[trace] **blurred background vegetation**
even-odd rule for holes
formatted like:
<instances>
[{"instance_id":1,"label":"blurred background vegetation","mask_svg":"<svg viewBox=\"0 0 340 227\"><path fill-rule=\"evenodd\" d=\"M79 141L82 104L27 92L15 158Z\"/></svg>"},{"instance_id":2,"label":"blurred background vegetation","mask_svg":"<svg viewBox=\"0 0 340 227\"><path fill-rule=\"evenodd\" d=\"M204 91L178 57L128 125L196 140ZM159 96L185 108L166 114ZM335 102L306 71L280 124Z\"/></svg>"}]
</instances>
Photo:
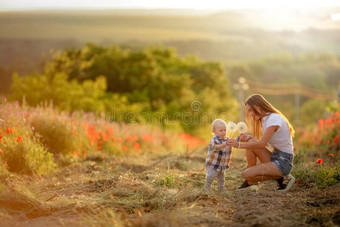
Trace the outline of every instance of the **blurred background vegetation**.
<instances>
[{"instance_id":1,"label":"blurred background vegetation","mask_svg":"<svg viewBox=\"0 0 340 227\"><path fill-rule=\"evenodd\" d=\"M340 35L340 22L331 19L332 14L338 12L340 8L314 8L306 9L273 11L267 10L231 10L216 12L208 12L197 10L124 10L78 11L66 10L7 12L0 12L0 92L11 100L25 101L29 105L35 106L44 101L53 101L53 105L61 110L105 113L108 120L128 123L137 122L156 123L166 127L199 135L211 119L202 117L207 113L234 121L239 119L238 105L251 93L261 93L283 111L296 126L304 126L317 123L318 119L327 116L336 103L340 71L339 45ZM183 121L188 113L203 120L199 123ZM237 89L240 77L244 78L245 89ZM201 105L197 111L192 108L193 101L199 101ZM157 122L153 122L159 113L165 113L167 120L161 117Z\"/></svg>"}]
</instances>

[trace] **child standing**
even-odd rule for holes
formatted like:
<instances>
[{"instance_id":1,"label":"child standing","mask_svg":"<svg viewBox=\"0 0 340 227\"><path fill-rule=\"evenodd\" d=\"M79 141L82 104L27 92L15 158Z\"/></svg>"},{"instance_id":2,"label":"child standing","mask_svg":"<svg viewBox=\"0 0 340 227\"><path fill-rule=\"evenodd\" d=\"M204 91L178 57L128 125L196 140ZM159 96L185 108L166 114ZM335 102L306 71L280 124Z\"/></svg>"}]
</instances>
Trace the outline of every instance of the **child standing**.
<instances>
[{"instance_id":1,"label":"child standing","mask_svg":"<svg viewBox=\"0 0 340 227\"><path fill-rule=\"evenodd\" d=\"M226 143L228 139L226 136L226 130L227 126L226 122L221 119L215 119L212 124L212 134L214 135L211 140L209 145L208 154L205 162L206 168L206 180L205 189L209 190L214 179L217 178L218 184L218 190L221 191L225 190L224 187L224 173L229 167L230 160L231 154L231 148Z\"/></svg>"}]
</instances>

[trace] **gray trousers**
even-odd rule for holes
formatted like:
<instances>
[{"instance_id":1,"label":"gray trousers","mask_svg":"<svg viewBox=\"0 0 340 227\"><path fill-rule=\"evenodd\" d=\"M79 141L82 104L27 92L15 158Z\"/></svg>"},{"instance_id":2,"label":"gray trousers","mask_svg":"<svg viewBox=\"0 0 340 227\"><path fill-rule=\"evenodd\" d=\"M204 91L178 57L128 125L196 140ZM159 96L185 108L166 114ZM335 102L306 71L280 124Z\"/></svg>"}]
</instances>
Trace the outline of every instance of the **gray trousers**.
<instances>
[{"instance_id":1,"label":"gray trousers","mask_svg":"<svg viewBox=\"0 0 340 227\"><path fill-rule=\"evenodd\" d=\"M207 166L206 169L206 180L205 189L207 189L209 190L214 179L217 177L218 186L218 190L222 190L224 189L224 185L225 179L224 171L220 170L221 171L217 171L213 168L209 166Z\"/></svg>"}]
</instances>

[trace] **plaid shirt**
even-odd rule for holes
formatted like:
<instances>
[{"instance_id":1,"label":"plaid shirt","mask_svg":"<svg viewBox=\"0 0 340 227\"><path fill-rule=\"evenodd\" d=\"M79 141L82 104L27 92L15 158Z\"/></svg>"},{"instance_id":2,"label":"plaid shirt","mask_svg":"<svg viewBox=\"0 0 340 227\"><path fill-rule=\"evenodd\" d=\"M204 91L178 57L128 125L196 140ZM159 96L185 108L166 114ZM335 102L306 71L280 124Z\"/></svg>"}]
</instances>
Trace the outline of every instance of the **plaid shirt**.
<instances>
[{"instance_id":1,"label":"plaid shirt","mask_svg":"<svg viewBox=\"0 0 340 227\"><path fill-rule=\"evenodd\" d=\"M229 166L231 155L231 149L232 148L227 145L226 147L215 150L213 148L214 145L219 145L226 142L229 139L222 139L216 136L214 136L211 140L209 145L208 154L205 163L206 166L209 166L213 168L217 171L221 171L220 170L224 171L229 168Z\"/></svg>"}]
</instances>

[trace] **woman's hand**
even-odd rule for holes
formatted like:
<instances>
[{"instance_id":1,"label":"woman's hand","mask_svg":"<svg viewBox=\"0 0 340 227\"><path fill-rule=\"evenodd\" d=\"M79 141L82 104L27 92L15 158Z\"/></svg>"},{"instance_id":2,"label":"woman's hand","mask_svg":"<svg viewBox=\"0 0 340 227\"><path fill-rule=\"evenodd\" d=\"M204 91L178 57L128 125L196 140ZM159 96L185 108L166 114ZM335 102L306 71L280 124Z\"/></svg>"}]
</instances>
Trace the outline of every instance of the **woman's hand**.
<instances>
[{"instance_id":1,"label":"woman's hand","mask_svg":"<svg viewBox=\"0 0 340 227\"><path fill-rule=\"evenodd\" d=\"M238 141L233 139L229 139L227 142L227 146L228 145L232 147L238 147L239 143Z\"/></svg>"},{"instance_id":2,"label":"woman's hand","mask_svg":"<svg viewBox=\"0 0 340 227\"><path fill-rule=\"evenodd\" d=\"M246 134L242 133L239 135L240 140L239 138L239 141L246 142L248 137Z\"/></svg>"},{"instance_id":3,"label":"woman's hand","mask_svg":"<svg viewBox=\"0 0 340 227\"><path fill-rule=\"evenodd\" d=\"M246 135L248 134L241 133L239 137L240 137L240 140L238 141L242 142L246 142L253 138L251 135Z\"/></svg>"}]
</instances>

